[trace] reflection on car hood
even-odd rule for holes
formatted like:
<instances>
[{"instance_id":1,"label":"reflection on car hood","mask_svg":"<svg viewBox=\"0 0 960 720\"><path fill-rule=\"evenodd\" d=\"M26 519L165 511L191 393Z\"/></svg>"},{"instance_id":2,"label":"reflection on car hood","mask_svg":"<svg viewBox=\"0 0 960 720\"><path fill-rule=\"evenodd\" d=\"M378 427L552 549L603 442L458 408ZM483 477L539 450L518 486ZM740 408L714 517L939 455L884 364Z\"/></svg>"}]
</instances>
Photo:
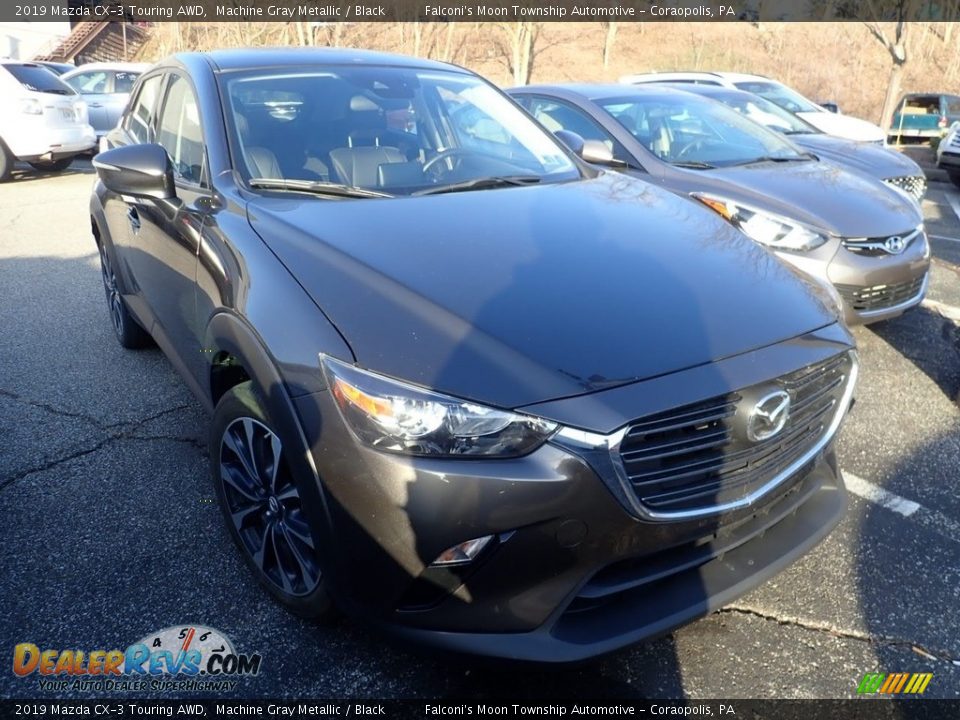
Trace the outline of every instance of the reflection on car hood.
<instances>
[{"instance_id":1,"label":"reflection on car hood","mask_svg":"<svg viewBox=\"0 0 960 720\"><path fill-rule=\"evenodd\" d=\"M801 112L797 115L823 132L840 137L861 142L873 142L885 140L886 135L883 129L873 123L851 116L823 111L825 112Z\"/></svg>"},{"instance_id":2,"label":"reflection on car hood","mask_svg":"<svg viewBox=\"0 0 960 720\"><path fill-rule=\"evenodd\" d=\"M824 134L811 134L807 135L792 135L788 138L799 146L816 154L822 159L855 169L881 179L896 177L922 175L923 171L914 161L896 150L868 143L860 143Z\"/></svg>"},{"instance_id":3,"label":"reflection on car hood","mask_svg":"<svg viewBox=\"0 0 960 720\"><path fill-rule=\"evenodd\" d=\"M671 184L686 192L709 192L818 227L843 237L873 237L891 235L913 229L923 221L918 206L898 191L877 180L824 161L801 162L768 163L703 171L682 171L682 176Z\"/></svg>"},{"instance_id":4,"label":"reflection on car hood","mask_svg":"<svg viewBox=\"0 0 960 720\"><path fill-rule=\"evenodd\" d=\"M347 339L361 366L459 396L503 407L516 407L548 399L576 395L675 371L778 342L834 322L834 314L819 301L821 291L698 204L622 175L604 174L594 180L413 198L334 200L298 196L257 198L247 207L251 224Z\"/></svg>"}]
</instances>

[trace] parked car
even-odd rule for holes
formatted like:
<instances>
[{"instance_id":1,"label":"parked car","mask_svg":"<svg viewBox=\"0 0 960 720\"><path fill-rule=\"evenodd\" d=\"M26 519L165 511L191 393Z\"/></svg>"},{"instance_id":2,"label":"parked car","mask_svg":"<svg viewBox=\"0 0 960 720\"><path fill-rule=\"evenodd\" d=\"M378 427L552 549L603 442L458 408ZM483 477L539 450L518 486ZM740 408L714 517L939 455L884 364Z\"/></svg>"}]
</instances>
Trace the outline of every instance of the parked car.
<instances>
[{"instance_id":1,"label":"parked car","mask_svg":"<svg viewBox=\"0 0 960 720\"><path fill-rule=\"evenodd\" d=\"M856 171L862 172L903 190L918 202L922 200L927 188L926 176L918 164L903 154L893 149L866 143L859 143L826 134L811 125L798 116L755 94L714 86L686 84L679 84L674 87L724 103L750 119L787 136L796 145L815 154L820 158Z\"/></svg>"},{"instance_id":2,"label":"parked car","mask_svg":"<svg viewBox=\"0 0 960 720\"><path fill-rule=\"evenodd\" d=\"M797 115L818 129L827 134L859 142L866 142L883 145L886 138L886 132L877 125L858 118L829 110L813 102L791 88L777 81L758 75L724 72L664 72L624 76L619 82L627 84L667 83L684 83L719 86L754 93Z\"/></svg>"},{"instance_id":3,"label":"parked car","mask_svg":"<svg viewBox=\"0 0 960 720\"><path fill-rule=\"evenodd\" d=\"M900 142L906 140L927 140L931 138L943 136L952 123L960 120L960 96L947 94L911 93L901 97L888 130L889 142Z\"/></svg>"},{"instance_id":4,"label":"parked car","mask_svg":"<svg viewBox=\"0 0 960 720\"><path fill-rule=\"evenodd\" d=\"M411 639L472 653L548 662L578 661L656 635L711 611L766 579L813 546L840 520L846 499L832 444L853 392L858 365L849 335L822 286L804 279L708 210L649 184L584 164L495 87L464 69L431 61L360 51L288 49L176 55L142 76L119 127L107 135L90 207L112 324L122 345L133 348L151 334L213 416L209 440L212 482L229 531L258 581L291 611L311 617L329 614L332 603ZM396 123L401 99L413 116Z\"/></svg>"},{"instance_id":5,"label":"parked car","mask_svg":"<svg viewBox=\"0 0 960 720\"><path fill-rule=\"evenodd\" d=\"M946 171L952 183L960 188L960 122L954 122L949 128L947 133L938 145L937 152L937 166Z\"/></svg>"},{"instance_id":6,"label":"parked car","mask_svg":"<svg viewBox=\"0 0 960 720\"><path fill-rule=\"evenodd\" d=\"M46 68L35 63L0 59L0 95L4 100L0 105L0 183L9 179L16 160L28 162L36 169L55 172L63 171L71 164L75 156L90 149L95 143L95 135L87 119L87 106L72 89Z\"/></svg>"},{"instance_id":7,"label":"parked car","mask_svg":"<svg viewBox=\"0 0 960 720\"><path fill-rule=\"evenodd\" d=\"M59 76L67 72L74 70L76 66L70 63L63 62L43 61L34 61L36 64L41 65L55 74Z\"/></svg>"},{"instance_id":8,"label":"parked car","mask_svg":"<svg viewBox=\"0 0 960 720\"><path fill-rule=\"evenodd\" d=\"M98 139L114 128L129 99L130 93L137 78L150 65L141 63L118 63L92 63L83 65L62 75L62 79L82 95L88 105L90 121L96 132Z\"/></svg>"},{"instance_id":9,"label":"parked car","mask_svg":"<svg viewBox=\"0 0 960 720\"><path fill-rule=\"evenodd\" d=\"M696 95L661 85L626 86L622 85L541 85L512 89L510 94L550 131L568 131L601 144L625 172L655 182L685 197L692 197L713 210L785 261L835 287L843 300L847 324L866 323L893 317L921 303L926 291L930 254L920 209L905 193L866 176L824 161L722 104Z\"/></svg>"}]
</instances>

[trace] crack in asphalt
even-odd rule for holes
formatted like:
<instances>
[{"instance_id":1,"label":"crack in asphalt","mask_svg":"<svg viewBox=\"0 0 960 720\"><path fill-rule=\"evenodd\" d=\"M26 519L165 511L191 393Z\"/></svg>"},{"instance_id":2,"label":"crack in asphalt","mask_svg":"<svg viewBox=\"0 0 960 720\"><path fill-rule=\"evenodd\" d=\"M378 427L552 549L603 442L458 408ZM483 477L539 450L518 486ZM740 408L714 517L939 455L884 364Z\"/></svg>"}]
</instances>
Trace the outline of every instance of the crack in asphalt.
<instances>
[{"instance_id":1,"label":"crack in asphalt","mask_svg":"<svg viewBox=\"0 0 960 720\"><path fill-rule=\"evenodd\" d=\"M102 429L107 428L99 420L85 413L73 412L56 407L47 403L31 400L13 392L4 389L0 389L0 397L4 397L12 400L18 403L46 411L56 415L86 421Z\"/></svg>"},{"instance_id":2,"label":"crack in asphalt","mask_svg":"<svg viewBox=\"0 0 960 720\"><path fill-rule=\"evenodd\" d=\"M853 640L867 644L890 647L905 648L926 658L950 663L955 666L960 664L960 657L948 651L930 648L919 643L902 638L890 636L877 636L851 630L844 630L832 627L828 624L811 622L792 617L786 618L749 607L734 604L718 609L717 614L730 614L750 616L785 626L797 627L806 630L830 635L834 637Z\"/></svg>"},{"instance_id":3,"label":"crack in asphalt","mask_svg":"<svg viewBox=\"0 0 960 720\"><path fill-rule=\"evenodd\" d=\"M0 492L27 476L52 469L62 464L96 452L111 444L127 440L148 441L170 441L188 444L202 451L206 451L206 445L200 440L172 435L146 434L137 433L145 424L173 413L189 409L192 405L184 404L162 410L141 419L107 425L89 415L68 411L42 402L34 401L7 390L0 389L0 397L5 397L22 404L40 409L55 415L84 420L108 435L93 445L72 451L33 467L26 469L0 480Z\"/></svg>"}]
</instances>

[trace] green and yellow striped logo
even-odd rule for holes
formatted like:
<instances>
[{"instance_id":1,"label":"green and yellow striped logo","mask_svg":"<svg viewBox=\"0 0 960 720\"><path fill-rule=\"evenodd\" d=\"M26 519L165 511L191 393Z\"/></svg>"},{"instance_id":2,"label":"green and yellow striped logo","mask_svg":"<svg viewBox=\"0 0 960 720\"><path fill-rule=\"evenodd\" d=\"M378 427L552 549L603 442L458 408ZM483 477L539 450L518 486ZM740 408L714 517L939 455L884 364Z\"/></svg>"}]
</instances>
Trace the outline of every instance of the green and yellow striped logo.
<instances>
[{"instance_id":1,"label":"green and yellow striped logo","mask_svg":"<svg viewBox=\"0 0 960 720\"><path fill-rule=\"evenodd\" d=\"M857 688L857 694L923 694L933 677L933 673L867 673Z\"/></svg>"}]
</instances>

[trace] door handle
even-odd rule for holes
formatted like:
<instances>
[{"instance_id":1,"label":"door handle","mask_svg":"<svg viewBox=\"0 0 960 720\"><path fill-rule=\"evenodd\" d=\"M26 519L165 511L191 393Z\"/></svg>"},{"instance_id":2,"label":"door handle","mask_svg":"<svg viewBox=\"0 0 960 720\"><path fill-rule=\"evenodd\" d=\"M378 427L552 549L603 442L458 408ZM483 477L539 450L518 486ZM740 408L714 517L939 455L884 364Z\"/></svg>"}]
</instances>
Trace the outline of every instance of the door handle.
<instances>
[{"instance_id":1,"label":"door handle","mask_svg":"<svg viewBox=\"0 0 960 720\"><path fill-rule=\"evenodd\" d=\"M133 207L129 207L127 213L127 218L134 232L140 231L141 223L137 210Z\"/></svg>"},{"instance_id":2,"label":"door handle","mask_svg":"<svg viewBox=\"0 0 960 720\"><path fill-rule=\"evenodd\" d=\"M100 108L104 106L100 103L90 103L87 105L91 108Z\"/></svg>"}]
</instances>

